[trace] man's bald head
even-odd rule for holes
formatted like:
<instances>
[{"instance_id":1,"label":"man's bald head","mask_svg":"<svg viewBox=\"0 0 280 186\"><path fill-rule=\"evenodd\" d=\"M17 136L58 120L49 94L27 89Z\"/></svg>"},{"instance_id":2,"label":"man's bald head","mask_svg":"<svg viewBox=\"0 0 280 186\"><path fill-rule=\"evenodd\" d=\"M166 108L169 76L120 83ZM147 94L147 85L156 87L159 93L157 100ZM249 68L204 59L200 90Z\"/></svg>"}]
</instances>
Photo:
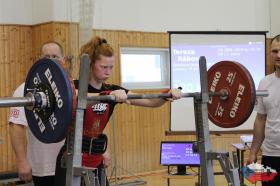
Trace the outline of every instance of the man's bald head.
<instances>
[{"instance_id":1,"label":"man's bald head","mask_svg":"<svg viewBox=\"0 0 280 186\"><path fill-rule=\"evenodd\" d=\"M64 61L64 57L63 50L62 46L58 43L54 41L52 41L44 43L41 49L41 58L48 58L58 60L63 63Z\"/></svg>"}]
</instances>

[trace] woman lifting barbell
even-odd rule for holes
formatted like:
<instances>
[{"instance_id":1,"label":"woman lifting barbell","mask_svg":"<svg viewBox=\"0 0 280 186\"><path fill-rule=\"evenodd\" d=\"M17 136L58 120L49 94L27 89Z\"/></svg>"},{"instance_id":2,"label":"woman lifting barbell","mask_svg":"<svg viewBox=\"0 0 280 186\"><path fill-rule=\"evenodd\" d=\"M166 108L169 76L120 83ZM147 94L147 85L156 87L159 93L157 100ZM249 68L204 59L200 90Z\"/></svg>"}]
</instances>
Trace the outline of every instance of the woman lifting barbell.
<instances>
[{"instance_id":1,"label":"woman lifting barbell","mask_svg":"<svg viewBox=\"0 0 280 186\"><path fill-rule=\"evenodd\" d=\"M171 94L172 98L164 99L159 98L155 99L127 99L129 94L134 94L129 90L117 85L104 83L111 76L115 62L113 48L108 44L106 40L99 37L94 37L81 48L81 54L88 54L90 58L90 78L88 88L88 93L99 93L99 95L111 95L115 96L115 102L102 102L95 104L88 105L85 112L83 131L82 160L82 166L89 167L98 168L100 173L101 168L108 166L110 157L108 152L106 151L107 139L103 133L103 131L107 124L116 104L119 103L126 103L132 105L151 107L158 107L164 104L168 100L172 101L181 98L181 89L172 89L167 92ZM56 181L56 185L62 186L65 185L66 173L66 168L61 168L61 160L66 148L64 145L59 155L57 160ZM74 81L76 88L78 88L79 81ZM100 175L98 173L99 180L101 180Z\"/></svg>"}]
</instances>

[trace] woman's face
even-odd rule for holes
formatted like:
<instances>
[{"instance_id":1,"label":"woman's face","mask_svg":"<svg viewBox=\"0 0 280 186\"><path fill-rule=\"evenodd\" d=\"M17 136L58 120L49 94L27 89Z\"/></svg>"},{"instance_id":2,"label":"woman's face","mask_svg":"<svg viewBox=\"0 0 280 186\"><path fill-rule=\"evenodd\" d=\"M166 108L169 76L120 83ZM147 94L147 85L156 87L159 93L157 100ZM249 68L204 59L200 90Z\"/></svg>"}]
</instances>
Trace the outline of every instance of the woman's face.
<instances>
[{"instance_id":1,"label":"woman's face","mask_svg":"<svg viewBox=\"0 0 280 186\"><path fill-rule=\"evenodd\" d=\"M110 57L105 56L101 55L100 58L101 59L96 60L94 65L92 67L92 77L98 82L103 82L107 80L110 76L112 73L114 65L114 56Z\"/></svg>"}]
</instances>

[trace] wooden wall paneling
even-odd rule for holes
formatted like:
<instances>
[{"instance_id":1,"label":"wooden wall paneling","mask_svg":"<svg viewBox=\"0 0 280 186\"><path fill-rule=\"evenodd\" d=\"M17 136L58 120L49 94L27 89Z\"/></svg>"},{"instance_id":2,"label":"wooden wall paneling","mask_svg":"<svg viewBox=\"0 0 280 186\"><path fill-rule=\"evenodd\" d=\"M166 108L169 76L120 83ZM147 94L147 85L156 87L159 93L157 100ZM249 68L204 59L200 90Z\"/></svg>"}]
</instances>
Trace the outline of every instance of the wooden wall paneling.
<instances>
[{"instance_id":1,"label":"wooden wall paneling","mask_svg":"<svg viewBox=\"0 0 280 186\"><path fill-rule=\"evenodd\" d=\"M125 135L125 127L122 127L126 124L124 123L117 122L119 121L119 117L124 117L124 114L121 113L118 108L114 114L115 119L115 123L114 123L116 127L116 139L117 144L116 146L117 150L117 154L115 155L117 159L117 165L121 166L119 167L125 168L126 154L125 155L126 151L124 144L126 143L125 140L126 140ZM123 106L122 104L121 106Z\"/></svg>"},{"instance_id":2,"label":"wooden wall paneling","mask_svg":"<svg viewBox=\"0 0 280 186\"><path fill-rule=\"evenodd\" d=\"M151 114L150 118L153 120L149 121L146 121L150 124L147 127L148 133L151 134L148 139L148 140L145 145L149 148L146 149L145 155L146 153L147 159L147 165L146 165L148 169L152 170L153 166L154 168L153 163L155 162L153 157L159 156L156 149L158 149L159 144L157 142L158 140L156 139L161 136L159 129L160 129L160 124L162 120L160 120L157 116L160 111L160 108L155 108L157 109L154 114ZM149 157L149 153L147 152L151 152L152 155L151 158L148 158ZM150 111L148 110L147 110L148 112ZM157 135L158 137L156 137Z\"/></svg>"},{"instance_id":3,"label":"wooden wall paneling","mask_svg":"<svg viewBox=\"0 0 280 186\"><path fill-rule=\"evenodd\" d=\"M111 122L112 124L112 118L111 118L108 124L108 127L105 128L104 132L107 136L108 138L107 151L108 149L111 157L111 166L110 166L106 169L107 175L110 175L114 173L112 171L114 163L115 159L114 161L114 156L111 155L114 154L114 146L112 134L113 134L113 128Z\"/></svg>"},{"instance_id":4,"label":"wooden wall paneling","mask_svg":"<svg viewBox=\"0 0 280 186\"><path fill-rule=\"evenodd\" d=\"M10 63L10 70L11 76L9 84L10 84L10 90L11 90L10 94L11 96L15 88L16 87L18 86L17 81L17 80L20 75L19 70L18 66L19 67L22 50L20 48L20 36L21 32L24 32L24 28L20 28L22 27L18 28L15 28L15 32L13 35L13 41L12 39L13 45L13 51L18 51L16 52L12 52L11 54L13 58L11 62Z\"/></svg>"},{"instance_id":5,"label":"wooden wall paneling","mask_svg":"<svg viewBox=\"0 0 280 186\"><path fill-rule=\"evenodd\" d=\"M66 56L71 55L73 55L77 57L77 51L78 47L75 45L79 44L77 43L77 39L75 35L76 31L76 27L73 27L76 25L69 23L54 23L53 31L54 33L54 39L58 42L63 46L64 50ZM76 43L72 40L76 39Z\"/></svg>"},{"instance_id":6,"label":"wooden wall paneling","mask_svg":"<svg viewBox=\"0 0 280 186\"><path fill-rule=\"evenodd\" d=\"M19 79L19 81L20 83L24 81L25 81L26 76L29 70L35 61L35 57L32 52L35 47L33 44L33 41L32 28L30 27L26 27L24 32L22 35L21 41L22 45L22 56L24 56L21 62L21 65L26 68L21 69L20 73L22 78ZM31 37L32 39L30 39Z\"/></svg>"},{"instance_id":7,"label":"wooden wall paneling","mask_svg":"<svg viewBox=\"0 0 280 186\"><path fill-rule=\"evenodd\" d=\"M4 49L3 51L4 47L4 41L6 38L4 32L4 26L2 25L0 25L0 64L3 63L4 63Z\"/></svg>"},{"instance_id":8,"label":"wooden wall paneling","mask_svg":"<svg viewBox=\"0 0 280 186\"><path fill-rule=\"evenodd\" d=\"M49 23L44 23L32 26L32 45L33 51L32 49L33 54L33 58L34 62L40 58L41 54L41 47L43 43L54 40L54 36L53 29L54 31L54 26L53 22L47 22Z\"/></svg>"},{"instance_id":9,"label":"wooden wall paneling","mask_svg":"<svg viewBox=\"0 0 280 186\"><path fill-rule=\"evenodd\" d=\"M5 46L4 43L6 38L4 32L4 26L2 25L0 25L0 81L1 79L0 88L0 94L1 98L3 96L4 84L1 82L4 81L4 75L2 66L4 63L5 58L4 60L5 53L4 55L5 49L4 51Z\"/></svg>"},{"instance_id":10,"label":"wooden wall paneling","mask_svg":"<svg viewBox=\"0 0 280 186\"><path fill-rule=\"evenodd\" d=\"M119 117L117 110L118 110L119 105L117 105L115 109L116 109L112 116L111 121L107 124L106 129L106 133L109 137L110 142L109 140L111 156L112 160L111 168L113 168L115 165L115 157L117 162L116 164L117 166L121 165L122 160L122 156L115 156L115 152L117 154L121 154L122 150L121 148L122 142L121 135L123 135L119 133L119 127L120 127L118 123L116 123L117 117ZM114 170L118 172L120 167L114 167L118 170ZM113 132L115 126L115 137L113 133ZM115 145L116 143L116 147ZM114 140L116 141L113 141Z\"/></svg>"},{"instance_id":11,"label":"wooden wall paneling","mask_svg":"<svg viewBox=\"0 0 280 186\"><path fill-rule=\"evenodd\" d=\"M74 78L77 79L77 70L79 65L78 61L79 49L79 24L77 23L71 23L69 27L69 34L68 38L70 46L69 47L68 55L72 56L74 57L72 61L72 63L71 64L69 60L68 68Z\"/></svg>"},{"instance_id":12,"label":"wooden wall paneling","mask_svg":"<svg viewBox=\"0 0 280 186\"><path fill-rule=\"evenodd\" d=\"M0 140L1 138L0 147L0 171L3 171L4 169L4 156L6 156L4 149L5 147L6 139L4 137L4 127L2 123L5 122L3 120L4 112L2 108L0 111L0 118L1 116L0 120L1 124L0 122ZM1 69L3 68L0 68L0 74L2 71Z\"/></svg>"},{"instance_id":13,"label":"wooden wall paneling","mask_svg":"<svg viewBox=\"0 0 280 186\"><path fill-rule=\"evenodd\" d=\"M41 48L43 44L44 43L48 41L49 41L53 40L54 36L53 29L54 26L52 22L48 23L47 23L36 25L35 26L35 37L33 39L34 41L33 46L35 49L35 62L41 55Z\"/></svg>"},{"instance_id":14,"label":"wooden wall paneling","mask_svg":"<svg viewBox=\"0 0 280 186\"><path fill-rule=\"evenodd\" d=\"M6 155L5 153L5 149L4 151L6 140L4 135L5 133L5 128L4 124L5 120L4 121L5 112L3 108L1 108L0 111L0 137L2 141L2 143L0 143L0 171L3 170L4 170L4 156ZM2 64L1 63L0 71L0 75L1 79L4 77L3 72L4 69ZM3 88L3 87L4 86L0 86L0 90L2 94ZM2 96L1 93L0 96ZM2 83L0 84L2 85Z\"/></svg>"},{"instance_id":15,"label":"wooden wall paneling","mask_svg":"<svg viewBox=\"0 0 280 186\"><path fill-rule=\"evenodd\" d=\"M145 140L146 138L144 145L144 155L146 160L144 168L146 169L150 169L151 171L152 163L152 158L155 154L153 149L154 149L159 145L157 144L156 143L155 136L161 137L160 136L157 129L158 127L155 128L155 126L159 126L159 121L155 120L154 118L157 114L159 108L143 108L142 112L138 114L144 115L142 116L147 115L147 118L144 124L145 128L144 129L143 134L149 134L145 139L145 135L144 138ZM149 152L151 152L152 156L149 158Z\"/></svg>"},{"instance_id":16,"label":"wooden wall paneling","mask_svg":"<svg viewBox=\"0 0 280 186\"><path fill-rule=\"evenodd\" d=\"M145 160L147 160L145 149L146 143L148 136L145 135L146 131L147 117L141 117L141 112L142 114L141 108L140 108L136 106L132 106L126 105L126 110L125 112L126 114L122 120L127 123L126 133L131 135L135 140L131 140L130 143L129 151L127 153L127 157L132 160L135 169L132 168L128 162L127 167L128 165L127 169L138 172L142 167L146 167L146 163ZM126 119L129 117L128 116L128 115L134 119L130 121Z\"/></svg>"},{"instance_id":17,"label":"wooden wall paneling","mask_svg":"<svg viewBox=\"0 0 280 186\"><path fill-rule=\"evenodd\" d=\"M112 32L106 32L105 37L106 39L107 37L109 41L108 42L112 41L115 43L111 46L113 46L115 51L114 50L115 54L115 59L119 59L120 58L119 51L119 33L117 33L109 34ZM114 82L119 84L120 82L120 74L119 76L120 69L120 65L118 60L117 63L118 61L117 65L115 65L113 74L112 78L110 78L108 82Z\"/></svg>"},{"instance_id":18,"label":"wooden wall paneling","mask_svg":"<svg viewBox=\"0 0 280 186\"><path fill-rule=\"evenodd\" d=\"M22 28L17 26L11 26L10 29L9 36L11 45L10 46L9 53L10 61L7 65L6 73L7 91L8 89L7 96L11 96L16 86L16 78L19 74L16 71L17 67L16 64L18 64L18 59L19 59L18 55L21 51L19 49L19 37L20 33L22 30ZM9 129L7 118L8 118L8 112L6 111L10 110L7 108L5 113L6 113L5 121L4 126L5 124L5 139L7 139L6 144L6 157L7 158L2 161L6 162L6 167L3 169L7 169L13 166L12 149L10 142Z\"/></svg>"},{"instance_id":19,"label":"wooden wall paneling","mask_svg":"<svg viewBox=\"0 0 280 186\"><path fill-rule=\"evenodd\" d=\"M147 130L147 126L148 124L147 122L149 119L150 118L148 112L144 109L140 107L136 107L136 111L138 120L136 120L136 123L132 125L136 125L135 124L139 127L138 128L137 132L140 133L139 140L137 144L135 144L139 146L139 151L137 151L137 154L140 156L136 156L137 162L139 166L138 165L138 170L135 171L139 172L144 169L147 169L148 158L147 151L147 146L152 144L147 144L147 142L150 136L150 134ZM129 155L133 157L133 153ZM133 114L135 113L130 113Z\"/></svg>"},{"instance_id":20,"label":"wooden wall paneling","mask_svg":"<svg viewBox=\"0 0 280 186\"><path fill-rule=\"evenodd\" d=\"M41 29L41 33L40 35L42 44L38 46L41 48L41 46L44 42L53 40L55 38L54 33L54 23L52 22L48 22L50 23L47 23L39 25Z\"/></svg>"},{"instance_id":21,"label":"wooden wall paneling","mask_svg":"<svg viewBox=\"0 0 280 186\"><path fill-rule=\"evenodd\" d=\"M62 45L65 52L68 53L66 52L70 51L70 46L69 37L70 31L69 31L70 26L69 25L71 24L67 23L53 23L53 38Z\"/></svg>"},{"instance_id":22,"label":"wooden wall paneling","mask_svg":"<svg viewBox=\"0 0 280 186\"><path fill-rule=\"evenodd\" d=\"M126 151L124 144L126 139L125 138L125 123L122 123L118 122L120 117L121 118L124 117L125 114L120 112L119 109L120 106L119 105L115 113L114 114L115 120L114 124L116 127L116 140L117 138L116 144L117 142L116 146L117 154L114 155L117 157L117 166L118 164L121 168L125 168L124 164L125 166L126 156L122 153ZM125 105L121 105L122 108ZM121 171L123 170L118 170Z\"/></svg>"},{"instance_id":23,"label":"wooden wall paneling","mask_svg":"<svg viewBox=\"0 0 280 186\"><path fill-rule=\"evenodd\" d=\"M78 62L79 48L79 41L78 28L78 24L76 23L55 23L54 26L54 40L55 40L61 44L64 49L64 54L66 58L71 56L75 58L72 62L68 60L66 60L68 69L69 69L71 73L74 78L77 78L79 73L79 69L76 63Z\"/></svg>"},{"instance_id":24,"label":"wooden wall paneling","mask_svg":"<svg viewBox=\"0 0 280 186\"><path fill-rule=\"evenodd\" d=\"M154 116L158 115L155 109L145 108L137 108L139 109L138 113L141 120L135 121L141 125L141 123L143 128L138 131L142 134L141 138L143 140L141 144L142 148L142 154L141 152L143 158L141 163L139 164L143 164L138 171L149 170L151 170L151 167L155 167L152 165L158 165L160 161L153 161L153 157L157 157L160 155L156 153L155 152L154 148L155 149L159 148L159 144L156 143L161 135L157 132L157 128L159 126L158 122L163 122L161 121L155 121ZM126 46L135 47L158 47L162 48L166 46L158 45L159 40L155 40L152 35L162 35L158 33L149 33L133 32L133 34L127 32L123 34L122 41L119 45L126 47ZM150 92L144 91L141 93L148 93ZM166 117L161 114L162 118ZM146 119L143 121L142 117ZM129 37L129 34L133 35ZM157 38L159 37L154 37Z\"/></svg>"},{"instance_id":25,"label":"wooden wall paneling","mask_svg":"<svg viewBox=\"0 0 280 186\"><path fill-rule=\"evenodd\" d=\"M139 145L141 146L141 154L142 158L141 159L142 161L138 163L141 164L143 169L148 169L149 158L147 152L149 151L149 147L150 145L153 146L152 142L150 140L151 134L149 130L150 126L149 125L149 120L151 120L152 119L150 114L151 113L146 110L149 108L144 108L138 107L138 114L140 119L137 121L137 125L140 125L141 127L138 132L142 133L141 134L141 140ZM136 170L138 171L142 170L140 169L141 170ZM150 144L147 143L150 142ZM131 155L133 155L132 153Z\"/></svg>"},{"instance_id":26,"label":"wooden wall paneling","mask_svg":"<svg viewBox=\"0 0 280 186\"><path fill-rule=\"evenodd\" d=\"M21 61L25 60L27 64L29 61L23 58L23 53L27 53L26 55L31 56L31 47L28 45L21 46L21 42L26 43L31 43L31 36L22 38L26 31L30 33L31 29L30 26L10 25L1 25L0 33L1 37L0 42L0 75L1 79L0 94L1 97L7 96L11 96L14 90L25 78L26 73L20 73L22 69L26 71L25 67L21 65ZM4 143L0 145L1 149L1 156L0 161L1 166L0 171L4 171L11 170L15 169L15 159L13 151L10 143L9 134L8 118L9 108L1 108L0 111L1 115L0 116L0 126L1 130L0 137L4 138Z\"/></svg>"},{"instance_id":27,"label":"wooden wall paneling","mask_svg":"<svg viewBox=\"0 0 280 186\"><path fill-rule=\"evenodd\" d=\"M1 79L1 84L3 84L3 89L1 90L2 94L1 96L9 96L11 90L10 86L11 82L11 77L14 76L10 74L10 70L9 66L10 66L9 62L13 60L13 56L10 51L14 51L14 44L11 42L7 42L12 40L14 32L14 27L12 26L8 26L4 28L4 33L7 37L7 40L5 40L4 49L4 63L2 63L1 68L3 69L2 73L3 75ZM1 122L2 128L2 132L1 137L5 140L5 144L4 144L2 149L3 151L3 159L2 157L3 170L6 170L8 167L8 138L9 140L8 134L7 115L7 108L3 108L2 110L1 108L2 115Z\"/></svg>"},{"instance_id":28,"label":"wooden wall paneling","mask_svg":"<svg viewBox=\"0 0 280 186\"><path fill-rule=\"evenodd\" d=\"M12 84L13 83L9 81L12 80L12 77L9 71L8 64L14 63L14 55L13 51L15 51L14 40L14 39L16 32L15 33L16 28L13 26L8 26L6 30L6 33L7 31L9 41L6 46L8 48L5 48L5 55L6 55L8 60L7 63L4 64L4 70L5 68L4 75L5 73L4 80L5 88L4 95L8 96L10 94L6 92L9 90L10 90L10 84Z\"/></svg>"},{"instance_id":29,"label":"wooden wall paneling","mask_svg":"<svg viewBox=\"0 0 280 186\"><path fill-rule=\"evenodd\" d=\"M54 40L61 44L64 50L64 54L67 59L68 54L69 56L70 54L70 47L71 49L70 42L70 28L69 23L53 23L53 40ZM69 63L68 64L69 66Z\"/></svg>"},{"instance_id":30,"label":"wooden wall paneling","mask_svg":"<svg viewBox=\"0 0 280 186\"><path fill-rule=\"evenodd\" d=\"M120 110L118 110L118 111L116 114L119 125L122 129L121 135L122 137L122 144L123 156L122 160L124 168L125 167L127 167L132 159L133 158L129 158L129 154L131 153L131 144L133 143L132 138L132 133L128 133L132 131L130 130L136 126L129 125L131 124L129 123L123 119L124 118L128 118L127 117L127 115L121 115L123 118L121 118L120 118L118 114L122 111ZM137 162L133 162L136 168L137 166ZM122 122L119 122L120 121Z\"/></svg>"},{"instance_id":31,"label":"wooden wall paneling","mask_svg":"<svg viewBox=\"0 0 280 186\"><path fill-rule=\"evenodd\" d=\"M138 114L139 112L135 106L123 105L121 109L120 110L121 113L125 113L126 114L122 114L122 118L119 119L118 122L122 122L124 125L120 126L125 129L122 135L127 136L129 136L128 141L129 139L130 146L123 142L123 146L127 146L127 152L123 152L124 155L125 153L126 158L131 160L133 165L133 169L132 170L129 166L129 161L124 164L123 166L128 170L133 171L131 172L136 172L140 169L140 165L139 164L144 161L142 160L146 157L143 156L143 145L144 141L142 132L144 127L140 124L134 121L140 120L142 119L142 122L145 122L145 118L141 118L140 118ZM129 138L135 138L136 140L133 140ZM136 113L137 114L132 114L132 113ZM134 154L134 156L130 155Z\"/></svg>"},{"instance_id":32,"label":"wooden wall paneling","mask_svg":"<svg viewBox=\"0 0 280 186\"><path fill-rule=\"evenodd\" d=\"M130 167L127 168L137 172L147 165L146 164L145 160L147 160L145 156L145 149L146 143L145 139L147 139L146 135L145 134L146 123L147 117L142 117L141 112L141 108L140 108L136 106L132 106L126 105L126 112L127 114L121 119L125 120L127 119L127 115L131 115L129 116L134 120L131 120L128 124L127 133L132 133L135 139L133 142L134 149L132 149L128 155L128 157L132 157L135 166L135 170L134 170ZM133 130L131 132L130 128L131 129Z\"/></svg>"},{"instance_id":33,"label":"wooden wall paneling","mask_svg":"<svg viewBox=\"0 0 280 186\"><path fill-rule=\"evenodd\" d=\"M144 145L142 139L146 136L142 133L143 129L142 123L137 123L137 121L143 121L141 115L137 114L130 114L133 113L139 113L138 108L135 106L127 106L127 110L126 113L129 113L124 116L123 120L126 120L129 116L130 120L127 120L128 124L128 127L132 128L132 131L131 131L134 141L133 139L133 144L134 148L130 155L129 154L130 158L132 154L133 157L131 158L133 162L133 163L135 166L135 170L131 169L134 171L138 171L141 170L143 160L145 160L145 159L141 153L142 151L143 153L143 147Z\"/></svg>"},{"instance_id":34,"label":"wooden wall paneling","mask_svg":"<svg viewBox=\"0 0 280 186\"><path fill-rule=\"evenodd\" d=\"M19 49L18 60L16 63L17 67L16 69L17 77L16 75L15 85L18 86L24 81L24 72L26 68L25 65L25 63L30 63L31 60L26 57L28 56L32 56L32 47L30 46L26 46L26 45L28 42L25 37L26 33L29 30L31 34L31 27L25 27L19 34L19 39L18 43ZM29 38L32 38L30 33ZM32 44L32 41L29 42Z\"/></svg>"},{"instance_id":35,"label":"wooden wall paneling","mask_svg":"<svg viewBox=\"0 0 280 186\"><path fill-rule=\"evenodd\" d=\"M70 70L73 77L76 78L78 77L79 69L78 57L79 47L78 42L79 44L78 27L78 23L58 22L50 22L46 23L33 26L33 46L34 44L33 55L35 56L35 60L37 60L40 56L41 51L40 51L42 44L48 41L55 41L59 42L62 46L64 50L64 54L66 57L66 64L69 69ZM67 56L72 56L74 57L73 64L70 64L68 60Z\"/></svg>"},{"instance_id":36,"label":"wooden wall paneling","mask_svg":"<svg viewBox=\"0 0 280 186\"><path fill-rule=\"evenodd\" d=\"M5 57L5 40L7 39L4 26L0 26L0 32L1 36L0 45L0 81L1 79L0 88L0 97L3 97L5 93L5 86L4 81L5 75L4 71ZM0 108L0 137L2 141L2 145L0 142L0 171L3 170L4 170L4 163L5 149L4 151L6 140L4 136L5 132L5 127L4 123L5 121L4 116L5 118L5 113L4 108Z\"/></svg>"},{"instance_id":37,"label":"wooden wall paneling","mask_svg":"<svg viewBox=\"0 0 280 186\"><path fill-rule=\"evenodd\" d=\"M148 159L147 158L146 153L147 141L149 137L149 133L147 131L147 124L148 114L145 113L145 111L138 107L135 107L135 112L137 120L136 119L135 123L131 123L132 126L135 126L137 131L139 140L135 142L135 144L134 145L138 147L136 153L135 151L129 154L129 157L134 156L136 165L136 167L135 171L138 172L145 167L146 167ZM135 114L130 111L128 107L128 113L133 114ZM131 166L130 170L132 168Z\"/></svg>"},{"instance_id":38,"label":"wooden wall paneling","mask_svg":"<svg viewBox=\"0 0 280 186\"><path fill-rule=\"evenodd\" d=\"M4 45L3 50L2 48L4 56L3 61L4 65L6 63L9 63L10 58L9 57L9 49L10 45L9 38L10 40L9 35L9 26L5 26L3 30L4 37L5 37L3 45ZM3 79L2 82L3 80L5 81L7 80Z\"/></svg>"},{"instance_id":39,"label":"wooden wall paneling","mask_svg":"<svg viewBox=\"0 0 280 186\"><path fill-rule=\"evenodd\" d=\"M31 26L20 26L19 29L20 29L19 33L15 35L16 40L15 41L15 46L17 46L15 50L16 51L17 51L15 56L16 58L15 63L11 63L11 68L15 69L15 78L16 79L12 80L14 84L11 90L11 95L15 88L17 87L23 82L25 81L26 77L27 74L30 68L33 63L32 46L32 30ZM8 140L9 145L9 149L8 156L10 161L11 159L11 163L9 163L8 169L11 170L16 170L15 155L12 148L10 141L11 140Z\"/></svg>"},{"instance_id":40,"label":"wooden wall paneling","mask_svg":"<svg viewBox=\"0 0 280 186\"><path fill-rule=\"evenodd\" d=\"M1 108L2 114L2 119L1 117L2 123L1 121L2 128L2 132L1 137L5 140L5 144L2 149L4 156L2 157L3 169L4 170L6 170L8 166L8 160L7 162L8 155L7 157L8 148L7 141L8 137L7 132L7 122L5 121L6 117L7 109L5 108L2 110ZM8 65L9 64L5 63L2 65L3 71L5 81L3 82L4 84L4 88L3 92L4 96L7 96L7 78Z\"/></svg>"},{"instance_id":41,"label":"wooden wall paneling","mask_svg":"<svg viewBox=\"0 0 280 186\"><path fill-rule=\"evenodd\" d=\"M122 160L121 164L125 170L129 170L133 171L134 170L129 168L129 163L128 163L130 159L131 159L129 155L130 155L130 145L132 142L129 137L131 130L131 128L134 126L131 126L131 123L128 123L123 119L127 117L127 114L129 114L129 112L125 112L125 115L121 114L122 118L117 116L117 114L122 111L120 109L119 112L116 113L116 121L117 125L121 128L121 140L122 146L121 144L122 154ZM137 166L137 162L134 162L133 164L136 168Z\"/></svg>"},{"instance_id":42,"label":"wooden wall paneling","mask_svg":"<svg viewBox=\"0 0 280 186\"><path fill-rule=\"evenodd\" d=\"M35 25L33 26L32 27L32 47L33 57L34 57L33 59L34 61L38 59L40 57L41 53L41 46L43 42L42 39L41 34L42 36L42 26L40 25Z\"/></svg>"},{"instance_id":43,"label":"wooden wall paneling","mask_svg":"<svg viewBox=\"0 0 280 186\"><path fill-rule=\"evenodd\" d=\"M19 52L20 51L17 46L18 46L19 28L15 26L11 26L9 30L10 30L9 33L10 43L9 54L8 54L10 58L9 63L9 65L12 65L17 63L18 62L17 58L18 54L15 51ZM6 71L8 72L7 77L7 79L9 82L7 86L7 89L11 91L9 95L11 95L12 91L12 89L14 89L15 85L15 76L17 76L18 75L11 71ZM15 68L10 68L8 69L12 70ZM12 86L13 88L11 88Z\"/></svg>"},{"instance_id":44,"label":"wooden wall paneling","mask_svg":"<svg viewBox=\"0 0 280 186\"><path fill-rule=\"evenodd\" d=\"M53 28L54 27L52 22L47 22L49 23L44 23L32 26L32 41L33 51L32 49L33 54L33 58L34 62L38 60L40 58L41 54L41 48L43 44L44 43L48 41L52 41L54 37Z\"/></svg>"},{"instance_id":45,"label":"wooden wall paneling","mask_svg":"<svg viewBox=\"0 0 280 186\"><path fill-rule=\"evenodd\" d=\"M40 51L42 42L41 35L41 30L42 30L40 25L36 25L32 26L32 53L33 59L34 61L40 57Z\"/></svg>"},{"instance_id":46,"label":"wooden wall paneling","mask_svg":"<svg viewBox=\"0 0 280 186\"><path fill-rule=\"evenodd\" d=\"M3 44L4 36L3 30L4 28L1 24L0 26L0 97L2 97L2 93L3 87L2 83L3 75L3 70L2 66L4 59L4 54L3 48L4 48ZM4 155L2 150L4 145L4 139L2 134L3 132L3 127L1 123L2 123L3 113L2 109L0 109L0 170L3 170L3 161L2 159Z\"/></svg>"}]
</instances>

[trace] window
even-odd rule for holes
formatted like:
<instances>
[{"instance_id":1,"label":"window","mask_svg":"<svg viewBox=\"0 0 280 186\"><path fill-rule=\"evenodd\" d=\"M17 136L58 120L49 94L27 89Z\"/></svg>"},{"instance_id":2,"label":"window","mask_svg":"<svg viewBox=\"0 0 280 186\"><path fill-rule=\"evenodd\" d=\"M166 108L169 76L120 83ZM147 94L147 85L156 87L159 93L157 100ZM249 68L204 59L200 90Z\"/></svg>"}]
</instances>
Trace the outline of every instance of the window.
<instances>
[{"instance_id":1,"label":"window","mask_svg":"<svg viewBox=\"0 0 280 186\"><path fill-rule=\"evenodd\" d=\"M121 53L120 58L121 64L121 83L123 87L130 89L152 89L169 88L170 84L169 60L168 59L169 53L168 49L154 48L121 48Z\"/></svg>"}]
</instances>

